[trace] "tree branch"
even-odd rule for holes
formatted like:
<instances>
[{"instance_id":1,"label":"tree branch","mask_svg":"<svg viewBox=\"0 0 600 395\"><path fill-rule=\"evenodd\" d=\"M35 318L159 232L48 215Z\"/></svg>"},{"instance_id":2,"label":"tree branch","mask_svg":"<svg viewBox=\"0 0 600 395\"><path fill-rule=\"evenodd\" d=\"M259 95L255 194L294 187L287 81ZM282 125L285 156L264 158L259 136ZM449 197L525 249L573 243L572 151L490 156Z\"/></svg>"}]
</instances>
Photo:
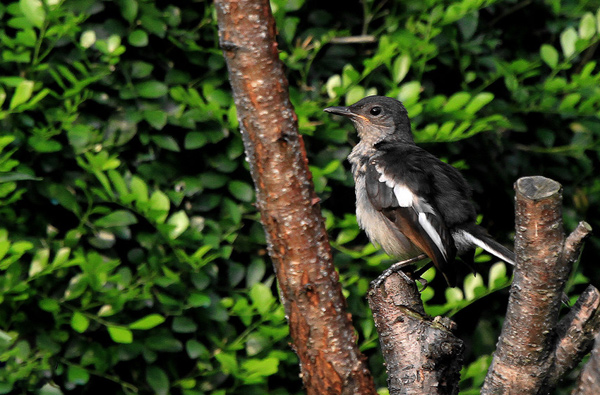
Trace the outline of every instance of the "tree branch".
<instances>
[{"instance_id":1,"label":"tree branch","mask_svg":"<svg viewBox=\"0 0 600 395\"><path fill-rule=\"evenodd\" d=\"M560 320L556 329L557 337L555 349L554 365L548 374L549 382L548 387L552 388L556 386L560 378L573 369L591 349L600 326L600 292L594 287L590 285L583 293L568 314Z\"/></svg>"},{"instance_id":2,"label":"tree branch","mask_svg":"<svg viewBox=\"0 0 600 395\"><path fill-rule=\"evenodd\" d=\"M590 225L582 221L566 240L562 231L561 186L554 181L541 177L520 178L515 185L516 193L516 230L515 248L517 260L507 313L496 351L482 390L482 394L516 393L523 394L543 394L551 392L563 376L576 366L590 350L594 339L600 331L600 292L592 286L588 287L567 315L557 323L565 283L586 239L591 231Z\"/></svg>"},{"instance_id":3,"label":"tree branch","mask_svg":"<svg viewBox=\"0 0 600 395\"><path fill-rule=\"evenodd\" d=\"M449 319L433 319L425 314L420 295L414 281L400 270L386 278L381 286L371 289L368 295L369 304L373 312L376 327L380 337L380 342L388 376L388 388L391 395L404 394L457 394L464 347L463 342L452 334L455 324Z\"/></svg>"},{"instance_id":4,"label":"tree branch","mask_svg":"<svg viewBox=\"0 0 600 395\"><path fill-rule=\"evenodd\" d=\"M586 364L579 377L576 388L572 391L571 395L595 395L600 393L600 335L597 335L595 339L593 349L590 358Z\"/></svg>"},{"instance_id":5,"label":"tree branch","mask_svg":"<svg viewBox=\"0 0 600 395\"><path fill-rule=\"evenodd\" d=\"M300 360L301 374L308 394L375 394L374 384L363 355L358 351L355 334L332 262L330 247L309 171L303 142L298 133L295 113L288 96L288 85L279 56L275 37L276 29L268 0L216 0L216 5L221 46L227 63L247 158L256 188L257 204L266 234L269 252L275 268L295 350Z\"/></svg>"},{"instance_id":6,"label":"tree branch","mask_svg":"<svg viewBox=\"0 0 600 395\"><path fill-rule=\"evenodd\" d=\"M548 370L551 365L554 346L553 339L553 330L556 326L564 286L570 271L570 266L561 257L564 238L562 227L562 187L555 181L540 176L520 178L515 185L516 193L516 225L515 250L517 258L506 317L498 344L482 390L482 394L516 393L523 394L536 393L544 382Z\"/></svg>"}]
</instances>

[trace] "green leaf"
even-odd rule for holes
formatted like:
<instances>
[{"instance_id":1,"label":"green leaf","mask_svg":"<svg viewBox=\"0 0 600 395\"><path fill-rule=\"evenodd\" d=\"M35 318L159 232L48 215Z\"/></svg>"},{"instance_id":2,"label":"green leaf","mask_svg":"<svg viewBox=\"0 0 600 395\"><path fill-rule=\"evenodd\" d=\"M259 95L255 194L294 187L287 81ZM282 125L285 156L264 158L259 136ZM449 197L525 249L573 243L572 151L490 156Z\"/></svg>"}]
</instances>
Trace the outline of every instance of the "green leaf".
<instances>
[{"instance_id":1,"label":"green leaf","mask_svg":"<svg viewBox=\"0 0 600 395\"><path fill-rule=\"evenodd\" d=\"M167 121L167 113L163 111L159 110L150 110L148 111L144 111L143 115L145 120L154 128L160 130L166 125ZM177 146L177 150L179 149Z\"/></svg>"},{"instance_id":2,"label":"green leaf","mask_svg":"<svg viewBox=\"0 0 600 395\"><path fill-rule=\"evenodd\" d=\"M581 94L579 93L571 93L565 97L559 106L558 110L561 111L566 111L573 110L575 105L579 102L581 98Z\"/></svg>"},{"instance_id":3,"label":"green leaf","mask_svg":"<svg viewBox=\"0 0 600 395\"><path fill-rule=\"evenodd\" d=\"M230 218L234 224L240 224L242 219L242 211L240 205L230 199L226 198L221 202L222 212L222 218Z\"/></svg>"},{"instance_id":4,"label":"green leaf","mask_svg":"<svg viewBox=\"0 0 600 395\"><path fill-rule=\"evenodd\" d=\"M467 92L457 92L450 97L447 102L444 106L442 110L444 112L452 112L456 111L460 109L468 103L472 96Z\"/></svg>"},{"instance_id":5,"label":"green leaf","mask_svg":"<svg viewBox=\"0 0 600 395\"><path fill-rule=\"evenodd\" d=\"M585 13L580 22L579 29L579 35L582 39L589 40L595 35L596 31L596 21L593 14L590 12Z\"/></svg>"},{"instance_id":6,"label":"green leaf","mask_svg":"<svg viewBox=\"0 0 600 395\"><path fill-rule=\"evenodd\" d=\"M58 141L46 139L46 138L42 136L34 135L29 138L28 141L29 144L35 151L43 153L57 152L62 149L62 145Z\"/></svg>"},{"instance_id":7,"label":"green leaf","mask_svg":"<svg viewBox=\"0 0 600 395\"><path fill-rule=\"evenodd\" d=\"M555 69L558 64L559 55L557 50L552 46L547 44L543 44L540 49L540 54L542 59L551 69Z\"/></svg>"},{"instance_id":8,"label":"green leaf","mask_svg":"<svg viewBox=\"0 0 600 395\"><path fill-rule=\"evenodd\" d=\"M456 303L464 300L465 299L463 293L458 287L453 287L455 288L447 288L445 291L445 296L446 300L450 303Z\"/></svg>"},{"instance_id":9,"label":"green leaf","mask_svg":"<svg viewBox=\"0 0 600 395\"><path fill-rule=\"evenodd\" d=\"M227 183L229 179L226 175L219 173L209 171L204 173L200 174L200 180L203 186L208 189L215 189L223 187Z\"/></svg>"},{"instance_id":10,"label":"green leaf","mask_svg":"<svg viewBox=\"0 0 600 395\"><path fill-rule=\"evenodd\" d=\"M152 81L147 81L139 83L135 85L136 90L141 97L145 98L149 98L153 99L162 97L166 95L168 91L167 85L161 82L154 80L150 80Z\"/></svg>"},{"instance_id":11,"label":"green leaf","mask_svg":"<svg viewBox=\"0 0 600 395\"><path fill-rule=\"evenodd\" d=\"M47 267L50 253L50 251L47 247L43 249L39 249L34 256L31 263L29 271L29 277L32 277L37 274L43 271Z\"/></svg>"},{"instance_id":12,"label":"green leaf","mask_svg":"<svg viewBox=\"0 0 600 395\"><path fill-rule=\"evenodd\" d=\"M147 185L142 178L133 175L130 188L136 202L143 203L148 201L148 189Z\"/></svg>"},{"instance_id":13,"label":"green leaf","mask_svg":"<svg viewBox=\"0 0 600 395\"><path fill-rule=\"evenodd\" d=\"M417 102L421 91L421 85L419 81L413 81L411 82L405 83L401 85L400 90L398 94L397 99L404 103L406 105L410 105Z\"/></svg>"},{"instance_id":14,"label":"green leaf","mask_svg":"<svg viewBox=\"0 0 600 395\"><path fill-rule=\"evenodd\" d=\"M146 381L156 394L161 395L165 395L169 394L170 387L170 383L167 374L160 368L156 366L152 365L147 368L146 373Z\"/></svg>"},{"instance_id":15,"label":"green leaf","mask_svg":"<svg viewBox=\"0 0 600 395\"><path fill-rule=\"evenodd\" d=\"M139 8L137 0L118 0L118 3L121 9L122 16L130 23L133 23L138 13L138 8Z\"/></svg>"},{"instance_id":16,"label":"green leaf","mask_svg":"<svg viewBox=\"0 0 600 395\"><path fill-rule=\"evenodd\" d=\"M96 35L95 31L91 30L88 30L83 33L80 38L80 45L84 48L90 48L96 41Z\"/></svg>"},{"instance_id":17,"label":"green leaf","mask_svg":"<svg viewBox=\"0 0 600 395\"><path fill-rule=\"evenodd\" d=\"M149 205L149 210L148 215L152 218L158 223L164 223L168 215L170 208L170 201L167 195L159 190L155 190L152 194L150 198Z\"/></svg>"},{"instance_id":18,"label":"green leaf","mask_svg":"<svg viewBox=\"0 0 600 395\"><path fill-rule=\"evenodd\" d=\"M232 195L239 200L245 202L251 202L254 198L254 191L252 187L248 184L241 181L235 180L228 183L228 188Z\"/></svg>"},{"instance_id":19,"label":"green leaf","mask_svg":"<svg viewBox=\"0 0 600 395\"><path fill-rule=\"evenodd\" d=\"M478 274L474 275L469 275L465 277L464 284L464 290L466 300L471 300L481 293L482 288L485 288L482 276Z\"/></svg>"},{"instance_id":20,"label":"green leaf","mask_svg":"<svg viewBox=\"0 0 600 395\"><path fill-rule=\"evenodd\" d=\"M146 346L155 351L170 352L176 353L182 350L183 346L181 342L174 338L169 335L158 335L148 337L145 342Z\"/></svg>"},{"instance_id":21,"label":"green leaf","mask_svg":"<svg viewBox=\"0 0 600 395\"><path fill-rule=\"evenodd\" d=\"M126 226L134 224L138 222L135 215L129 211L125 210L118 210L100 218L93 223L97 226L106 228L107 227Z\"/></svg>"},{"instance_id":22,"label":"green leaf","mask_svg":"<svg viewBox=\"0 0 600 395\"><path fill-rule=\"evenodd\" d=\"M186 351L188 355L191 359L195 359L199 358L206 359L210 356L209 350L201 343L194 339L191 339L186 342Z\"/></svg>"},{"instance_id":23,"label":"green leaf","mask_svg":"<svg viewBox=\"0 0 600 395\"><path fill-rule=\"evenodd\" d=\"M43 310L49 312L58 312L60 309L60 304L54 299L48 298L44 298L38 302L38 306Z\"/></svg>"},{"instance_id":24,"label":"green leaf","mask_svg":"<svg viewBox=\"0 0 600 395\"><path fill-rule=\"evenodd\" d=\"M269 311L275 302L271 289L262 283L255 283L252 287L249 293L250 297L252 301L252 305L263 315Z\"/></svg>"},{"instance_id":25,"label":"green leaf","mask_svg":"<svg viewBox=\"0 0 600 395\"><path fill-rule=\"evenodd\" d=\"M564 56L568 58L574 54L576 50L576 42L578 38L577 33L573 27L569 27L560 34L560 41L562 49Z\"/></svg>"},{"instance_id":26,"label":"green leaf","mask_svg":"<svg viewBox=\"0 0 600 395\"><path fill-rule=\"evenodd\" d=\"M173 331L177 333L195 333L198 328L197 324L191 319L183 316L179 316L174 318L172 326Z\"/></svg>"},{"instance_id":27,"label":"green leaf","mask_svg":"<svg viewBox=\"0 0 600 395\"><path fill-rule=\"evenodd\" d=\"M170 239L175 239L181 235L189 226L190 222L186 212L182 210L175 213L168 219L167 223L173 227L169 231L168 235Z\"/></svg>"},{"instance_id":28,"label":"green leaf","mask_svg":"<svg viewBox=\"0 0 600 395\"><path fill-rule=\"evenodd\" d=\"M116 343L127 344L132 343L133 339L133 334L129 329L121 327L113 326L107 326L107 329L112 340Z\"/></svg>"},{"instance_id":29,"label":"green leaf","mask_svg":"<svg viewBox=\"0 0 600 395\"><path fill-rule=\"evenodd\" d=\"M338 95L336 89L342 86L342 80L340 76L341 75L336 74L328 78L326 85L326 90L329 97L330 98L336 98Z\"/></svg>"},{"instance_id":30,"label":"green leaf","mask_svg":"<svg viewBox=\"0 0 600 395\"><path fill-rule=\"evenodd\" d=\"M134 78L145 78L149 76L152 72L154 68L155 67L151 64L146 62L140 61L135 61L131 63L131 76Z\"/></svg>"},{"instance_id":31,"label":"green leaf","mask_svg":"<svg viewBox=\"0 0 600 395\"><path fill-rule=\"evenodd\" d=\"M156 135L152 136L152 141L153 141L160 147L167 150L175 152L180 152L180 150L179 146L177 142L172 136L164 135Z\"/></svg>"},{"instance_id":32,"label":"green leaf","mask_svg":"<svg viewBox=\"0 0 600 395\"><path fill-rule=\"evenodd\" d=\"M211 302L211 300L209 296L203 293L194 292L192 293L191 293L188 299L187 304L192 307L206 307L210 306Z\"/></svg>"},{"instance_id":33,"label":"green leaf","mask_svg":"<svg viewBox=\"0 0 600 395\"><path fill-rule=\"evenodd\" d=\"M7 96L6 92L2 86L0 86L0 106L1 108L5 101Z\"/></svg>"},{"instance_id":34,"label":"green leaf","mask_svg":"<svg viewBox=\"0 0 600 395\"><path fill-rule=\"evenodd\" d=\"M365 91L365 89L361 86L353 86L353 87L349 89L345 96L345 101L346 105L350 105L355 103L361 99L366 96Z\"/></svg>"},{"instance_id":35,"label":"green leaf","mask_svg":"<svg viewBox=\"0 0 600 395\"><path fill-rule=\"evenodd\" d=\"M403 54L398 56L394 62L392 68L392 75L395 84L400 83L404 79L408 72L410 68L411 62L411 57L407 54Z\"/></svg>"},{"instance_id":36,"label":"green leaf","mask_svg":"<svg viewBox=\"0 0 600 395\"><path fill-rule=\"evenodd\" d=\"M86 384L89 380L90 376L87 370L81 367L73 365L69 365L67 372L67 380L71 383L77 385L82 385Z\"/></svg>"},{"instance_id":37,"label":"green leaf","mask_svg":"<svg viewBox=\"0 0 600 395\"><path fill-rule=\"evenodd\" d=\"M264 260L259 258L257 258L252 260L251 264L248 266L246 280L246 287L250 287L262 280L266 272L266 266Z\"/></svg>"},{"instance_id":38,"label":"green leaf","mask_svg":"<svg viewBox=\"0 0 600 395\"><path fill-rule=\"evenodd\" d=\"M39 0L19 0L19 6L28 21L34 26L38 28L42 27L46 16L42 2Z\"/></svg>"},{"instance_id":39,"label":"green leaf","mask_svg":"<svg viewBox=\"0 0 600 395\"><path fill-rule=\"evenodd\" d=\"M236 372L238 369L237 359L236 359L235 355L222 352L218 352L220 353L215 354L215 359L219 362L221 366L221 370L226 374L230 374Z\"/></svg>"},{"instance_id":40,"label":"green leaf","mask_svg":"<svg viewBox=\"0 0 600 395\"><path fill-rule=\"evenodd\" d=\"M76 332L81 333L85 332L89 326L90 322L90 320L83 314L77 311L75 311L71 317L71 323L70 321L71 326Z\"/></svg>"},{"instance_id":41,"label":"green leaf","mask_svg":"<svg viewBox=\"0 0 600 395\"><path fill-rule=\"evenodd\" d=\"M129 196L129 191L126 183L124 179L121 174L116 171L112 169L108 171L108 176L121 200L125 199L128 194Z\"/></svg>"},{"instance_id":42,"label":"green leaf","mask_svg":"<svg viewBox=\"0 0 600 395\"><path fill-rule=\"evenodd\" d=\"M268 338L257 333L253 333L248 336L246 343L246 351L249 356L255 356L269 346L271 340Z\"/></svg>"},{"instance_id":43,"label":"green leaf","mask_svg":"<svg viewBox=\"0 0 600 395\"><path fill-rule=\"evenodd\" d=\"M494 289L504 284L508 281L506 264L503 262L497 262L490 268L489 273L488 286L490 289Z\"/></svg>"},{"instance_id":44,"label":"green leaf","mask_svg":"<svg viewBox=\"0 0 600 395\"><path fill-rule=\"evenodd\" d=\"M142 30L133 30L135 31L131 32L128 38L129 43L133 46L138 47L143 47L148 45L148 36L146 32Z\"/></svg>"},{"instance_id":45,"label":"green leaf","mask_svg":"<svg viewBox=\"0 0 600 395\"><path fill-rule=\"evenodd\" d=\"M208 142L208 138L205 133L197 132L190 132L186 134L184 142L184 148L187 150L191 150L203 147Z\"/></svg>"},{"instance_id":46,"label":"green leaf","mask_svg":"<svg viewBox=\"0 0 600 395\"><path fill-rule=\"evenodd\" d=\"M106 46L107 52L112 54L113 53L120 47L121 43L121 37L115 34L112 34L106 41Z\"/></svg>"},{"instance_id":47,"label":"green leaf","mask_svg":"<svg viewBox=\"0 0 600 395\"><path fill-rule=\"evenodd\" d=\"M24 103L28 101L32 94L34 86L34 81L24 80L19 83L11 100L9 107L11 110Z\"/></svg>"},{"instance_id":48,"label":"green leaf","mask_svg":"<svg viewBox=\"0 0 600 395\"><path fill-rule=\"evenodd\" d=\"M494 94L487 92L481 92L472 98L470 102L466 105L465 109L464 109L466 113L470 114L474 114L478 112L482 108L489 103L494 99Z\"/></svg>"},{"instance_id":49,"label":"green leaf","mask_svg":"<svg viewBox=\"0 0 600 395\"><path fill-rule=\"evenodd\" d=\"M158 314L150 314L140 319L135 321L129 325L129 329L140 330L146 330L151 329L161 324L165 321L164 317Z\"/></svg>"},{"instance_id":50,"label":"green leaf","mask_svg":"<svg viewBox=\"0 0 600 395\"><path fill-rule=\"evenodd\" d=\"M273 357L269 357L264 359L249 359L242 362L242 368L248 372L247 380L255 379L261 377L266 377L277 373L279 364L279 359Z\"/></svg>"}]
</instances>

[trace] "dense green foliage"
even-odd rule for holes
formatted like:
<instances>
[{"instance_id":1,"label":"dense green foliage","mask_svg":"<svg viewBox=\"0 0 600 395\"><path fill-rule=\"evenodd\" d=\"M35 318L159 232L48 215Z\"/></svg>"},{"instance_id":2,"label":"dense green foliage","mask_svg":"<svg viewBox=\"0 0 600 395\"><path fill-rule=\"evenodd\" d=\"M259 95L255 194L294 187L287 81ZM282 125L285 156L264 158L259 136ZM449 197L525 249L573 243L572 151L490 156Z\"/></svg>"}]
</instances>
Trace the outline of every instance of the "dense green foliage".
<instances>
[{"instance_id":1,"label":"dense green foliage","mask_svg":"<svg viewBox=\"0 0 600 395\"><path fill-rule=\"evenodd\" d=\"M253 200L254 192L244 157L223 57L219 50L214 10L209 2L133 0L20 0L0 5L0 306L0 393L105 393L201 394L206 393L285 394L302 392L296 357L289 347L288 331ZM314 178L362 350L370 357L378 386L386 386L376 335L364 298L369 283L390 262L357 230L351 181L345 157L356 140L351 125L320 112L326 105L351 103L372 92L400 98L407 106L417 140L433 152L462 169L474 188L474 197L487 227L498 239L509 243L512 226L512 184L519 176L541 174L555 179L565 186L565 221L570 229L581 218L600 229L600 180L596 169L600 158L600 66L596 63L600 26L599 1L531 1L435 0L350 2L344 9L311 0L272 0L279 31L281 56L289 71L290 91L308 151ZM422 293L431 314L452 314L469 346L462 384L463 393L478 393L498 334L507 294L493 291L507 286L507 267L478 254L480 276L465 275L464 287L444 291L444 284L428 272L431 286ZM600 276L584 266L572 276L571 290L590 278L597 283ZM581 261L591 264L600 257L600 244L592 240ZM336 37L369 34L376 39L356 44L337 43Z\"/></svg>"}]
</instances>

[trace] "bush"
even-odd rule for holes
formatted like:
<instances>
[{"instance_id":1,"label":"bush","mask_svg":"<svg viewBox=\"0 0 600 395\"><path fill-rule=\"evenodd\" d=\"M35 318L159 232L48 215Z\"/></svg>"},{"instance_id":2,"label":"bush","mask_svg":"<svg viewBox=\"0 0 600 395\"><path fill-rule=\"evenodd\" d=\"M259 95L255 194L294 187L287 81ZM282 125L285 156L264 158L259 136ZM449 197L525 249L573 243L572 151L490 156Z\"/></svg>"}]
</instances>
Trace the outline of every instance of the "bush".
<instances>
[{"instance_id":1,"label":"bush","mask_svg":"<svg viewBox=\"0 0 600 395\"><path fill-rule=\"evenodd\" d=\"M0 393L94 393L97 385L108 393L301 393L296 356L289 348L288 330L265 248L264 235L253 203L254 193L244 157L212 5L202 2L20 0L1 6L0 149L0 355L5 368L0 372ZM600 13L583 1L517 3L513 1L413 1L391 4L368 1L339 10L334 4L277 0L271 2L281 35L281 57L289 70L290 92L307 145L316 188L336 252L335 258L359 335L360 347L371 359L378 385L386 385L373 324L364 300L368 284L390 261L367 242L355 223L352 183L345 158L356 139L349 124L329 119L320 109L335 103L351 103L374 92L400 98L408 108L416 138L429 149L463 170L473 186L484 224L501 240L508 241L512 224L511 185L521 175L542 174L562 182L565 188L565 217L568 227L585 218L598 228L600 183L593 170L600 157L600 72L593 55L600 38ZM452 314L470 347L462 385L465 393L477 392L495 344L506 295L487 296L508 282L504 265L480 265L484 277L466 277L464 288L442 291L432 272L426 274L433 285L423 293L431 314ZM369 34L374 37L359 44L340 44L339 36ZM587 281L584 275L598 276L585 270L574 273L571 287ZM595 240L584 254L589 262L598 257L599 244ZM485 309L478 301L486 295ZM491 259L479 254L480 263Z\"/></svg>"}]
</instances>

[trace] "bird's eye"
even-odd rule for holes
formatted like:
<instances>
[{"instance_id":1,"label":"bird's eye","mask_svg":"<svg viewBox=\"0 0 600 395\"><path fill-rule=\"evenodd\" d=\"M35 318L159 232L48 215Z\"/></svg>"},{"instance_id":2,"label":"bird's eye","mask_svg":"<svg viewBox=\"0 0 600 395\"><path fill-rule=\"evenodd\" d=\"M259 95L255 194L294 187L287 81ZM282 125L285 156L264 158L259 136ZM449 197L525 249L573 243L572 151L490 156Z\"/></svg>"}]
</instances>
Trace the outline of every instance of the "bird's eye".
<instances>
[{"instance_id":1,"label":"bird's eye","mask_svg":"<svg viewBox=\"0 0 600 395\"><path fill-rule=\"evenodd\" d=\"M378 106L376 106L370 109L370 114L376 116L381 114L382 110L382 108Z\"/></svg>"}]
</instances>

